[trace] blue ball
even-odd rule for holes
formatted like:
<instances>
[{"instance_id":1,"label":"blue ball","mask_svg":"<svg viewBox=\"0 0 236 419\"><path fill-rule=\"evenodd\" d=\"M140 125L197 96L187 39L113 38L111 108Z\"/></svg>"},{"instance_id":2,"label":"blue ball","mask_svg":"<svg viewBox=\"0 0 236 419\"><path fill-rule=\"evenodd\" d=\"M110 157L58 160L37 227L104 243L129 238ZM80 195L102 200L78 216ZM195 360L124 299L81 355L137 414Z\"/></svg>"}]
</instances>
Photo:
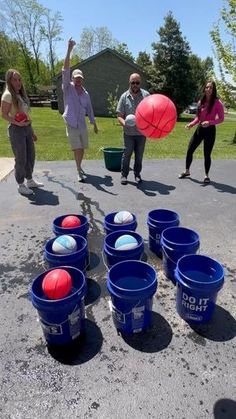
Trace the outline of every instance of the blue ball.
<instances>
[{"instance_id":1,"label":"blue ball","mask_svg":"<svg viewBox=\"0 0 236 419\"><path fill-rule=\"evenodd\" d=\"M120 250L130 250L135 248L138 246L138 242L133 236L126 234L121 236L115 241L115 249Z\"/></svg>"},{"instance_id":2,"label":"blue ball","mask_svg":"<svg viewBox=\"0 0 236 419\"><path fill-rule=\"evenodd\" d=\"M63 254L63 255L72 253L76 251L77 249L77 243L75 239L71 236L67 235L60 235L62 236L58 236L54 241L52 245L52 251L55 253L59 254Z\"/></svg>"}]
</instances>

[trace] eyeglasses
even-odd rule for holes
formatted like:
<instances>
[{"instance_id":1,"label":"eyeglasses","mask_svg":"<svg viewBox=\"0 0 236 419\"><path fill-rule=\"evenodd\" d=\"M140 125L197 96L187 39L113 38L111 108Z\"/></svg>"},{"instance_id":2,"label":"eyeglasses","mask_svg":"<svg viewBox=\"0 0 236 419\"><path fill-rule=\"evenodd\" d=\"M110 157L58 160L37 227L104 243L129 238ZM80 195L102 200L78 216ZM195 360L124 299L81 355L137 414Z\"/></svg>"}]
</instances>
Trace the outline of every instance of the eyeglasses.
<instances>
[{"instance_id":1,"label":"eyeglasses","mask_svg":"<svg viewBox=\"0 0 236 419\"><path fill-rule=\"evenodd\" d=\"M129 83L132 85L140 85L140 81L133 81Z\"/></svg>"}]
</instances>

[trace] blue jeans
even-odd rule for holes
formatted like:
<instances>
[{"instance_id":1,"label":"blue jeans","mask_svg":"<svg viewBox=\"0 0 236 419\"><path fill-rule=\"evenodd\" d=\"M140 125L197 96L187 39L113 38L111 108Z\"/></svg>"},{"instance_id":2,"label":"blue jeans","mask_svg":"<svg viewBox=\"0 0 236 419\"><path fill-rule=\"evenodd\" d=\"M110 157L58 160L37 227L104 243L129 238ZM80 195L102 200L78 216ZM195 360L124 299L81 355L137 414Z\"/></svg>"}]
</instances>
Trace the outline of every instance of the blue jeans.
<instances>
[{"instance_id":1,"label":"blue jeans","mask_svg":"<svg viewBox=\"0 0 236 419\"><path fill-rule=\"evenodd\" d=\"M121 173L122 177L128 177L131 157L133 152L134 152L134 165L133 169L134 173L135 176L139 176L141 172L142 168L142 163L145 146L146 141L146 137L139 135L135 135L131 136L124 134L124 146L125 148L124 153L122 158L121 169Z\"/></svg>"}]
</instances>

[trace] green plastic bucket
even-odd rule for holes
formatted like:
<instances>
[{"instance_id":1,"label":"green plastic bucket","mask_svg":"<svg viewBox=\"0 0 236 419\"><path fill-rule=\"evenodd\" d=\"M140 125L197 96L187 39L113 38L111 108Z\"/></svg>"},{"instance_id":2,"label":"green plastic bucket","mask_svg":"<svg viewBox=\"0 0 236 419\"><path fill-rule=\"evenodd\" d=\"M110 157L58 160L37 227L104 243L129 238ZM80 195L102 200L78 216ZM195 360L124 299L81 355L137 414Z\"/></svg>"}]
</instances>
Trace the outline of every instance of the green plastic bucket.
<instances>
[{"instance_id":1,"label":"green plastic bucket","mask_svg":"<svg viewBox=\"0 0 236 419\"><path fill-rule=\"evenodd\" d=\"M104 157L105 166L107 170L116 171L120 171L121 169L121 165L122 157L124 152L124 148L106 147L108 148L102 148L101 150L103 151Z\"/></svg>"}]
</instances>

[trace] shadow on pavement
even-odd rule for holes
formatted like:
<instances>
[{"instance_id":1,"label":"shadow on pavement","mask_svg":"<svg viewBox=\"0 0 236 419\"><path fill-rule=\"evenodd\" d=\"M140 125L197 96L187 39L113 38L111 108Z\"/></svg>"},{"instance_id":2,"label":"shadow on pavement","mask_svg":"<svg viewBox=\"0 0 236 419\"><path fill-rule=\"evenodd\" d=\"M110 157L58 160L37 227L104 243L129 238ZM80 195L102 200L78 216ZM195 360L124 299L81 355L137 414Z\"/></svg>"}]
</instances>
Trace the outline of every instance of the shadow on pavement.
<instances>
[{"instance_id":1,"label":"shadow on pavement","mask_svg":"<svg viewBox=\"0 0 236 419\"><path fill-rule=\"evenodd\" d=\"M59 205L59 200L57 195L54 195L54 192L45 190L46 189L39 188L35 188L34 191L34 195L30 195L27 197L32 205L39 205L37 206L43 205L47 205L54 206Z\"/></svg>"},{"instance_id":2,"label":"shadow on pavement","mask_svg":"<svg viewBox=\"0 0 236 419\"><path fill-rule=\"evenodd\" d=\"M220 306L216 305L212 318L207 324L198 326L190 325L190 326L195 332L201 336L210 340L220 342L224 342L233 339L236 335L236 322L232 315L226 310Z\"/></svg>"},{"instance_id":3,"label":"shadow on pavement","mask_svg":"<svg viewBox=\"0 0 236 419\"><path fill-rule=\"evenodd\" d=\"M142 352L151 353L155 353L161 351L167 347L171 343L173 333L170 325L164 318L164 317L157 313L152 312L152 325L151 329L143 333L136 334L132 335L122 335L122 337L127 344L133 348Z\"/></svg>"},{"instance_id":4,"label":"shadow on pavement","mask_svg":"<svg viewBox=\"0 0 236 419\"><path fill-rule=\"evenodd\" d=\"M101 349L103 341L103 337L101 331L97 325L92 321L85 319L85 329L86 331L84 335L79 337L76 341L71 344L62 346L56 346L48 345L48 352L54 359L63 364L70 365L77 365L82 364L87 362L97 355Z\"/></svg>"},{"instance_id":5,"label":"shadow on pavement","mask_svg":"<svg viewBox=\"0 0 236 419\"><path fill-rule=\"evenodd\" d=\"M235 419L236 415L236 401L231 399L220 399L215 403L214 408L214 418L217 419Z\"/></svg>"}]
</instances>

